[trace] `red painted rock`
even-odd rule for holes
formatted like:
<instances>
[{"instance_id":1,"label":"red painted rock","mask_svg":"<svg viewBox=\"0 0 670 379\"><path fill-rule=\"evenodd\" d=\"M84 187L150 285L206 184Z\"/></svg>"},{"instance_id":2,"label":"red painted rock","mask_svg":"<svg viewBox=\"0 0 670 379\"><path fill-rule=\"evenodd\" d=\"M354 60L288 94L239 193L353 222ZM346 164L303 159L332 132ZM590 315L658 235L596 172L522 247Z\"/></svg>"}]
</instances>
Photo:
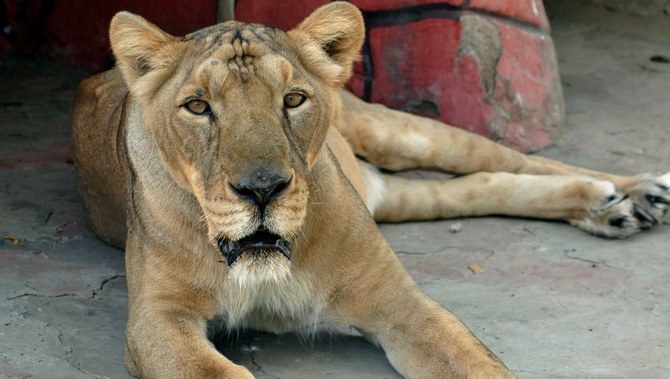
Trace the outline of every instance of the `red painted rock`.
<instances>
[{"instance_id":1,"label":"red painted rock","mask_svg":"<svg viewBox=\"0 0 670 379\"><path fill-rule=\"evenodd\" d=\"M479 10L489 12L506 18L528 23L538 27L548 28L549 24L546 15L543 4L541 0L509 0L505 1L495 0L470 0L469 7L474 10Z\"/></svg>"}]
</instances>

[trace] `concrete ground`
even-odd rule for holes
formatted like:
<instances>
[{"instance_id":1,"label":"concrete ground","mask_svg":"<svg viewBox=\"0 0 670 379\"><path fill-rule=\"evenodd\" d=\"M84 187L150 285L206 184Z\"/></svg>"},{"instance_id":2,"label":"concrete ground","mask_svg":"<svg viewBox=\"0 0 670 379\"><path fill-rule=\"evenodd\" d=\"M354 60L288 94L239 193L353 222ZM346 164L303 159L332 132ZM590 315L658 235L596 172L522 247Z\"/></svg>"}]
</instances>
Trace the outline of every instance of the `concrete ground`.
<instances>
[{"instance_id":1,"label":"concrete ground","mask_svg":"<svg viewBox=\"0 0 670 379\"><path fill-rule=\"evenodd\" d=\"M625 240L605 240L593 237L560 222L488 217L484 218L380 226L403 262L426 292L453 311L521 378L670 378L670 230L667 224ZM86 74L69 68L7 56L0 57L0 235L20 238L17 246L7 237L0 247L0 378L128 378L122 362L127 300L122 252L98 241L85 224L83 211L76 194L68 138L69 112L74 86ZM552 27L560 62L567 106L567 128L557 145L538 153L586 167L627 174L645 171L660 173L670 171L670 64L650 62L651 55L670 56L670 16L637 18L603 11L563 6L553 6ZM313 342L301 342L296 337L251 333L236 335L222 352L250 369L260 378L398 378L380 350L352 334L323 335ZM467 268L472 263L486 270L476 274Z\"/></svg>"}]
</instances>

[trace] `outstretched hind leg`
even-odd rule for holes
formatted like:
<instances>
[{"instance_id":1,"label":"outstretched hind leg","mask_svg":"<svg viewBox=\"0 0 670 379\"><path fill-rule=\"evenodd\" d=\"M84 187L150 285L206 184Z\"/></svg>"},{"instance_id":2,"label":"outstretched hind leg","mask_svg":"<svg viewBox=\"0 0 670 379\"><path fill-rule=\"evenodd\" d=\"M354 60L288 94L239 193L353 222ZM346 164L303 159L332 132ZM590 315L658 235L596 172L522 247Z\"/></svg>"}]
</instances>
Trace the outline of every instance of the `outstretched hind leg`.
<instances>
[{"instance_id":1,"label":"outstretched hind leg","mask_svg":"<svg viewBox=\"0 0 670 379\"><path fill-rule=\"evenodd\" d=\"M601 181L610 182L631 198L628 202L634 205L633 214L637 216L639 228L644 229L662 222L667 213L670 200L670 173L656 177L650 175L620 176L581 168L543 157L523 154L496 143L478 135L446 125L437 121L393 110L378 104L368 104L350 94L342 92L342 98L345 110L342 122L337 124L337 128L347 140L356 154L376 166L392 171L398 171L418 168L433 169L454 174L490 173L499 172L540 176L571 176L578 181L589 177L593 182ZM517 190L524 193L543 192L543 188L533 187L547 185L547 179L515 180L511 182L525 187ZM513 210L517 213L529 213L529 217L548 218L535 214L534 209L523 210L531 205L520 204ZM480 206L466 201L467 206ZM471 209L467 211L478 213L479 209ZM446 215L431 218L455 217ZM448 183L447 188L453 189L453 185ZM504 212L500 214L516 215ZM599 234L594 228L593 233ZM583 229L589 228L584 224Z\"/></svg>"},{"instance_id":2,"label":"outstretched hind leg","mask_svg":"<svg viewBox=\"0 0 670 379\"><path fill-rule=\"evenodd\" d=\"M524 154L494 142L482 136L459 129L434 120L390 109L380 104L369 104L346 92L341 92L344 109L342 120L335 125L349 143L355 154L373 165L391 171L399 171L413 169L431 169L460 175L478 172L503 172L540 175L575 175L590 176L611 181L620 186L627 185L636 181L636 177L621 177L568 165L558 161L538 156Z\"/></svg>"},{"instance_id":3,"label":"outstretched hind leg","mask_svg":"<svg viewBox=\"0 0 670 379\"><path fill-rule=\"evenodd\" d=\"M642 230L645 226L636 213L636 205L611 182L593 179L589 177L546 175L542 176L504 173L477 173L447 180L432 180L410 179L391 175L379 174L384 184L382 198L373 210L376 221L396 222L474 216L503 215L545 219L563 220L594 235L611 238L627 237Z\"/></svg>"}]
</instances>

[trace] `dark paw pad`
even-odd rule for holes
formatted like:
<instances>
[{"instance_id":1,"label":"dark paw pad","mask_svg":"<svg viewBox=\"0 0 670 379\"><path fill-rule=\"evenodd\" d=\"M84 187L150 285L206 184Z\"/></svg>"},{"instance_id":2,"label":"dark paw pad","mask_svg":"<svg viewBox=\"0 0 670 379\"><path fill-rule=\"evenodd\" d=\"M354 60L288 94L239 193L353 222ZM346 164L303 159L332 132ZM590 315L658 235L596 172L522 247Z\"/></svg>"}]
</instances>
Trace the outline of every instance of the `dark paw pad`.
<instances>
[{"instance_id":1,"label":"dark paw pad","mask_svg":"<svg viewBox=\"0 0 670 379\"><path fill-rule=\"evenodd\" d=\"M608 220L608 224L613 227L621 229L626 227L628 226L630 222L626 216L617 216L619 217L615 217Z\"/></svg>"}]
</instances>

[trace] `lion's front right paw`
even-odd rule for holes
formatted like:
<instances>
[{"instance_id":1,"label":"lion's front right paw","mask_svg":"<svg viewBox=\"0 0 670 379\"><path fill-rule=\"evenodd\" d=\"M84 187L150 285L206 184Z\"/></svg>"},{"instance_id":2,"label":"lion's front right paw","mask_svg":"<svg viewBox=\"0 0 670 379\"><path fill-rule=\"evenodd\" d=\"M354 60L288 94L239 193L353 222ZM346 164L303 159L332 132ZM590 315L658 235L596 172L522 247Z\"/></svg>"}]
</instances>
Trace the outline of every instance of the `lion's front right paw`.
<instances>
[{"instance_id":1,"label":"lion's front right paw","mask_svg":"<svg viewBox=\"0 0 670 379\"><path fill-rule=\"evenodd\" d=\"M636 184L630 192L630 196L634 205L635 215L640 221L641 229L647 229L657 224L662 223L668 212L668 208L670 204L670 171L664 175L656 177L649 176L642 179Z\"/></svg>"}]
</instances>

